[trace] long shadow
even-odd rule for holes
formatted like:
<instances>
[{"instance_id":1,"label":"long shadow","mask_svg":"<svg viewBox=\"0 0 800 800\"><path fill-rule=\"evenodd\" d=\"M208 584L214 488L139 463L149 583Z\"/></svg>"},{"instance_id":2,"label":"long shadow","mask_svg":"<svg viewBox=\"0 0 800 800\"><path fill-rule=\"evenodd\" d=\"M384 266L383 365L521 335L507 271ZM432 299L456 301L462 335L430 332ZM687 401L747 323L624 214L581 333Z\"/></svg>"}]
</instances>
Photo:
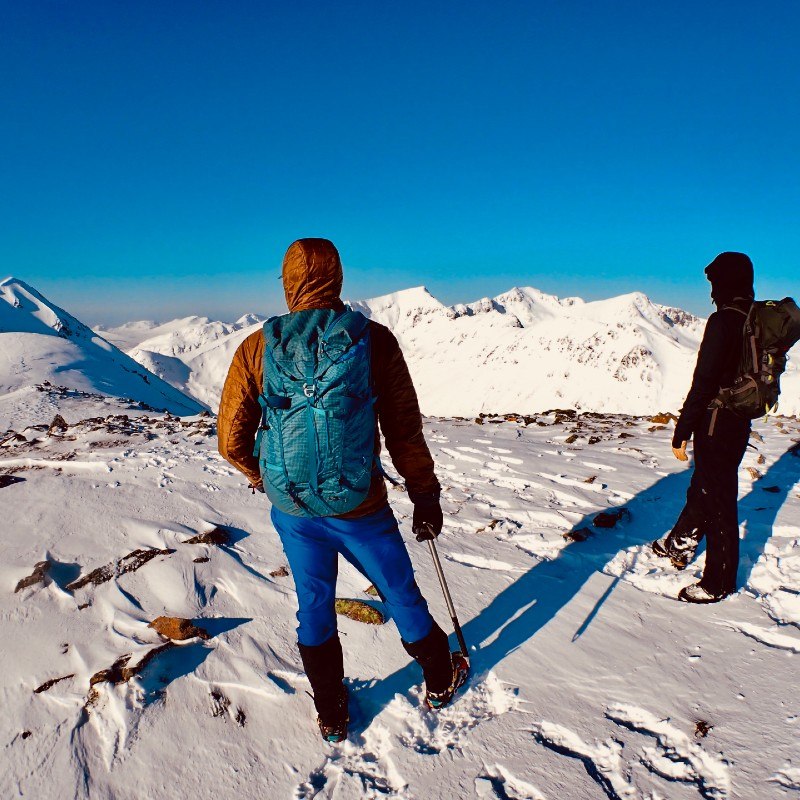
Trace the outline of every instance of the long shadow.
<instances>
[{"instance_id":1,"label":"long shadow","mask_svg":"<svg viewBox=\"0 0 800 800\"><path fill-rule=\"evenodd\" d=\"M744 587L747 583L754 567L772 533L777 514L787 498L788 494L800 478L800 444L794 444L771 466L767 472L753 483L750 492L739 502L739 519L745 522L746 534L740 546L740 560L737 581L738 588Z\"/></svg>"},{"instance_id":2,"label":"long shadow","mask_svg":"<svg viewBox=\"0 0 800 800\"><path fill-rule=\"evenodd\" d=\"M687 469L661 478L626 503L632 519L611 530L594 529L594 534L584 541L570 543L552 560L539 562L501 592L476 616L462 626L467 645L477 648L470 653L473 674L478 675L490 670L530 639L577 595L586 582L620 550L651 541L665 534L674 523L684 503L691 472ZM795 454L789 453L783 455L754 486L743 502L750 516L756 514L754 501L759 500L758 521L742 552L754 563L769 537L778 508L796 479ZM397 693L403 693L420 680L419 667L413 662L387 677L357 689L360 702L369 708L371 717L387 705ZM589 625L615 584L611 585L576 634L576 639ZM573 526L573 530L591 526L597 511L587 515ZM779 485L779 492L771 495L762 491L763 486ZM463 589L456 584L450 586L456 599Z\"/></svg>"}]
</instances>

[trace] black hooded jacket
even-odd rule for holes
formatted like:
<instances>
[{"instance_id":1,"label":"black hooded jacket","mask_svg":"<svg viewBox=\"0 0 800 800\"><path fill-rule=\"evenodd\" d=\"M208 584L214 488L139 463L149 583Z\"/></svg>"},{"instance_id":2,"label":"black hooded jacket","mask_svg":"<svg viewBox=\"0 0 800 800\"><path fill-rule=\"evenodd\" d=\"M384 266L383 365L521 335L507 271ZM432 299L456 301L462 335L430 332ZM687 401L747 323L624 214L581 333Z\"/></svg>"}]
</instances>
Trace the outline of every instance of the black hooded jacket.
<instances>
[{"instance_id":1,"label":"black hooded jacket","mask_svg":"<svg viewBox=\"0 0 800 800\"><path fill-rule=\"evenodd\" d=\"M705 272L712 286L712 299L719 309L709 317L700 348L690 390L683 405L673 438L673 447L679 447L683 441L688 441L696 430L710 404L716 397L721 389L732 385L737 376L743 345L743 327L746 315L754 298L753 277L753 267L749 257L740 253L723 253L707 266Z\"/></svg>"}]
</instances>

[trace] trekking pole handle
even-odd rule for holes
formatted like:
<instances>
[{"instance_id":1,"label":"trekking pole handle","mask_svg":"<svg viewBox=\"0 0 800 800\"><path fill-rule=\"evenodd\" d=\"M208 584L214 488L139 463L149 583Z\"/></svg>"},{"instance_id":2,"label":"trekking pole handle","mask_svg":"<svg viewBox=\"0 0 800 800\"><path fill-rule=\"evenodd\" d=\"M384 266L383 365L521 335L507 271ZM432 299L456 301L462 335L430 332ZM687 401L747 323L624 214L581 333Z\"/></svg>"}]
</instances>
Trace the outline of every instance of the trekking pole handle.
<instances>
[{"instance_id":1,"label":"trekking pole handle","mask_svg":"<svg viewBox=\"0 0 800 800\"><path fill-rule=\"evenodd\" d=\"M433 539L429 539L428 544L434 564L435 569L441 586L447 607L462 654L465 658L469 657L467 646L457 616L442 567L437 548Z\"/></svg>"}]
</instances>

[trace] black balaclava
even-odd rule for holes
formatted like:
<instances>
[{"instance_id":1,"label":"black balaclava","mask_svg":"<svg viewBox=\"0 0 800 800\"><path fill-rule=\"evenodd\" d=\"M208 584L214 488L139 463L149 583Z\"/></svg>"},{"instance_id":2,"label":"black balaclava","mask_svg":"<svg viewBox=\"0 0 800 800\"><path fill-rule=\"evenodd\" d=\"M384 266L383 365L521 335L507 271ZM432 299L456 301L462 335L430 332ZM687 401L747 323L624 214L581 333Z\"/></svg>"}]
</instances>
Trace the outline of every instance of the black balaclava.
<instances>
[{"instance_id":1,"label":"black balaclava","mask_svg":"<svg viewBox=\"0 0 800 800\"><path fill-rule=\"evenodd\" d=\"M753 299L755 295L754 288L754 274L753 265L750 259L746 254L737 252L722 252L705 269L705 273L711 284L711 296L714 303L720 308L724 305L730 303L737 297Z\"/></svg>"}]
</instances>

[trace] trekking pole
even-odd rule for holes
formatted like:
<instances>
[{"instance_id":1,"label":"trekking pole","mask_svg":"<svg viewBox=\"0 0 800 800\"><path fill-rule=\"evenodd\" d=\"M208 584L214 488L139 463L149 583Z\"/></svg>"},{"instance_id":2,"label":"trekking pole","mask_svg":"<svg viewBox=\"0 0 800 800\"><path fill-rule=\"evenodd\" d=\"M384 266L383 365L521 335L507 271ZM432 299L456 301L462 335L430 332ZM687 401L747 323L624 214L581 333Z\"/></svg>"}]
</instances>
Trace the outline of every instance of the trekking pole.
<instances>
[{"instance_id":1,"label":"trekking pole","mask_svg":"<svg viewBox=\"0 0 800 800\"><path fill-rule=\"evenodd\" d=\"M437 549L433 538L427 540L437 574L460 648L465 659L469 659L469 654L465 640L457 616L444 574Z\"/></svg>"}]
</instances>

